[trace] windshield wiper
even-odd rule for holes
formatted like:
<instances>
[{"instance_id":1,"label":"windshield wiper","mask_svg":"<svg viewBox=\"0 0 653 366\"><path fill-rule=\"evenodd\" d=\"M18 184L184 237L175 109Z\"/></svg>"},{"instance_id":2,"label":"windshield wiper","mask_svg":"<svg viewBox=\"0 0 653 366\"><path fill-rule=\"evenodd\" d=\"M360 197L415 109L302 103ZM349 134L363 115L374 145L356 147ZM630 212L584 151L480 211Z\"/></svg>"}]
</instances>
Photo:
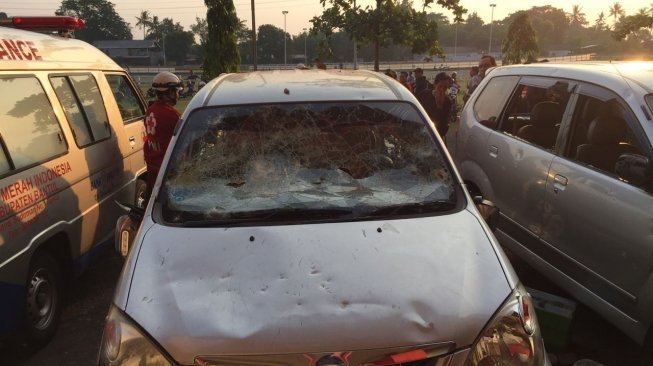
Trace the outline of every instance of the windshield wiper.
<instances>
[{"instance_id":1,"label":"windshield wiper","mask_svg":"<svg viewBox=\"0 0 653 366\"><path fill-rule=\"evenodd\" d=\"M429 201L427 202L418 202L406 204L389 206L372 209L366 209L368 210L361 209L360 216L367 216L371 217L399 215L418 214L437 212L444 212L452 210L456 207L456 203L451 201Z\"/></svg>"},{"instance_id":2,"label":"windshield wiper","mask_svg":"<svg viewBox=\"0 0 653 366\"><path fill-rule=\"evenodd\" d=\"M196 212L186 214L182 212L174 223L187 227L203 227L239 225L245 223L274 221L274 222L291 220L298 221L326 219L335 219L352 214L352 210L347 208L276 208L270 209L250 211L234 212L223 214L213 214L208 213L204 214Z\"/></svg>"}]
</instances>

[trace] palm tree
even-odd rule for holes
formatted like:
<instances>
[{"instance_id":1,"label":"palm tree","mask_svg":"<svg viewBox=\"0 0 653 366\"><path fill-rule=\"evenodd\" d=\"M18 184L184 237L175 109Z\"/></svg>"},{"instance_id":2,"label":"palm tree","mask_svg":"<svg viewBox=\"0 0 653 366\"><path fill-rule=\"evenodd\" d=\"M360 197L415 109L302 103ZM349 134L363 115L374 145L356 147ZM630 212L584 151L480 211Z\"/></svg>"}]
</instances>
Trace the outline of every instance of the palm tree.
<instances>
[{"instance_id":1,"label":"palm tree","mask_svg":"<svg viewBox=\"0 0 653 366\"><path fill-rule=\"evenodd\" d=\"M622 5L619 2L615 2L609 9L609 16L613 16L614 19L614 23L616 26L617 18L625 15L625 12Z\"/></svg>"},{"instance_id":2,"label":"palm tree","mask_svg":"<svg viewBox=\"0 0 653 366\"><path fill-rule=\"evenodd\" d=\"M605 16L604 12L600 12L595 22L595 29L600 30L602 30L606 28Z\"/></svg>"},{"instance_id":3,"label":"palm tree","mask_svg":"<svg viewBox=\"0 0 653 366\"><path fill-rule=\"evenodd\" d=\"M148 26L150 24L151 18L150 14L147 10L143 10L140 14L140 17L136 17L137 21L136 26L143 29L143 39L145 39Z\"/></svg>"},{"instance_id":4,"label":"palm tree","mask_svg":"<svg viewBox=\"0 0 653 366\"><path fill-rule=\"evenodd\" d=\"M589 23L586 19L586 15L582 10L582 6L578 5L573 5L571 14L570 12L569 15L569 19L570 25L575 26L579 26L586 25Z\"/></svg>"}]
</instances>

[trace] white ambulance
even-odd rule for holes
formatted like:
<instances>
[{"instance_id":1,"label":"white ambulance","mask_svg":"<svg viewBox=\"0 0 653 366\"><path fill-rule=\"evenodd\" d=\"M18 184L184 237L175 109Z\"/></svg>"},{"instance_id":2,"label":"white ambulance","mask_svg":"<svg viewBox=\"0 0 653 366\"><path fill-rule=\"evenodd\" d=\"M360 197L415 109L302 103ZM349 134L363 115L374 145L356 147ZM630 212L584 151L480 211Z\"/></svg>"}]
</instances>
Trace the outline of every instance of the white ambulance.
<instances>
[{"instance_id":1,"label":"white ambulance","mask_svg":"<svg viewBox=\"0 0 653 366\"><path fill-rule=\"evenodd\" d=\"M55 332L62 309L65 286L71 277L81 272L112 238L116 219L121 212L115 201L143 203L146 174L142 149L143 141L145 102L137 85L122 68L101 51L86 43L65 36L84 23L80 19L69 17L14 17L0 19L0 163L0 336L23 337L30 343L41 344L48 341ZM39 29L38 33L16 28ZM46 31L60 34L42 34Z\"/></svg>"}]
</instances>

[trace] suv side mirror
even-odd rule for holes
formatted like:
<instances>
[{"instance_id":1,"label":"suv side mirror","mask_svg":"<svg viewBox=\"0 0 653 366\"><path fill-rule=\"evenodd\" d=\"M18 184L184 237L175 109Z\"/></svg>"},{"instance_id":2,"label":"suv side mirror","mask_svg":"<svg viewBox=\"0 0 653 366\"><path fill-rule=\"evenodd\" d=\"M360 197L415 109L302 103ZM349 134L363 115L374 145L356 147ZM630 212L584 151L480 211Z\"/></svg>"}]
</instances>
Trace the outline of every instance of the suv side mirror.
<instances>
[{"instance_id":1,"label":"suv side mirror","mask_svg":"<svg viewBox=\"0 0 653 366\"><path fill-rule=\"evenodd\" d=\"M137 231L144 216L144 209L136 206L122 203L116 201L116 204L128 214L119 217L116 223L114 238L114 249L123 257L127 257Z\"/></svg>"},{"instance_id":2,"label":"suv side mirror","mask_svg":"<svg viewBox=\"0 0 653 366\"><path fill-rule=\"evenodd\" d=\"M648 157L642 155L630 153L624 153L618 157L615 167L615 171L619 176L621 178L631 183L636 186L642 187L651 184L653 180L652 168L650 160Z\"/></svg>"},{"instance_id":3,"label":"suv side mirror","mask_svg":"<svg viewBox=\"0 0 653 366\"><path fill-rule=\"evenodd\" d=\"M485 199L481 196L474 196L473 200L479 212L490 228L493 232L495 230L499 219L499 208L495 206L493 202Z\"/></svg>"}]
</instances>

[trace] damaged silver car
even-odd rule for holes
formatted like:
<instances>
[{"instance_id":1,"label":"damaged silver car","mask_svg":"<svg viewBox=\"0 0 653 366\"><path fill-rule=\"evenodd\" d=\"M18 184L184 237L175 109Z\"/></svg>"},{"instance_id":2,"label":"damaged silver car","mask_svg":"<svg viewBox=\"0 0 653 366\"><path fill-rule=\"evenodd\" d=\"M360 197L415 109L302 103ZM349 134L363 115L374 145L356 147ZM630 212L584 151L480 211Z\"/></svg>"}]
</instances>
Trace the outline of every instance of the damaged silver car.
<instances>
[{"instance_id":1,"label":"damaged silver car","mask_svg":"<svg viewBox=\"0 0 653 366\"><path fill-rule=\"evenodd\" d=\"M127 258L107 320L97 364L103 365L333 366L548 365L533 305L462 182L432 122L412 94L399 83L377 72L334 70L295 70L222 75L202 88L187 107L166 156L146 210L132 209L129 219L119 222L118 245Z\"/></svg>"}]
</instances>

